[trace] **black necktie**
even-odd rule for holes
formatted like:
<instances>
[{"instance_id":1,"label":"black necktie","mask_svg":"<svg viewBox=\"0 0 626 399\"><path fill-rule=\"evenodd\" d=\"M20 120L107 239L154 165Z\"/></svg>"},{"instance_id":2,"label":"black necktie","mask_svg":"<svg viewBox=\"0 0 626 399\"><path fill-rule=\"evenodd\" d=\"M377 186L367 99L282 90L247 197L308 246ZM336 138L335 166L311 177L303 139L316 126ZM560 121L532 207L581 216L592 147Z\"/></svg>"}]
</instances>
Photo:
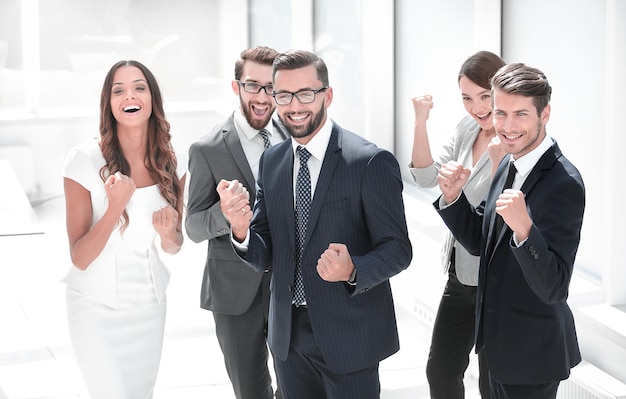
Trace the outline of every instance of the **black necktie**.
<instances>
[{"instance_id":1,"label":"black necktie","mask_svg":"<svg viewBox=\"0 0 626 399\"><path fill-rule=\"evenodd\" d=\"M258 134L260 135L263 140L264 144L264 148L265 150L269 148L271 145L269 138L269 132L265 129L261 129Z\"/></svg>"},{"instance_id":2,"label":"black necktie","mask_svg":"<svg viewBox=\"0 0 626 399\"><path fill-rule=\"evenodd\" d=\"M295 203L296 251L296 266L294 282L293 304L298 306L305 303L305 294L301 268L301 263L307 226L311 205L311 182L309 170L307 166L307 162L311 155L304 147L298 146L296 150L299 158L300 166L298 173L296 182Z\"/></svg>"},{"instance_id":3,"label":"black necktie","mask_svg":"<svg viewBox=\"0 0 626 399\"><path fill-rule=\"evenodd\" d=\"M513 183L516 173L516 169L513 162L509 162L509 167L507 177L504 184L503 189L504 190L512 188ZM499 235L504 223L502 218L500 215L496 215L496 228L494 231L495 236Z\"/></svg>"}]
</instances>

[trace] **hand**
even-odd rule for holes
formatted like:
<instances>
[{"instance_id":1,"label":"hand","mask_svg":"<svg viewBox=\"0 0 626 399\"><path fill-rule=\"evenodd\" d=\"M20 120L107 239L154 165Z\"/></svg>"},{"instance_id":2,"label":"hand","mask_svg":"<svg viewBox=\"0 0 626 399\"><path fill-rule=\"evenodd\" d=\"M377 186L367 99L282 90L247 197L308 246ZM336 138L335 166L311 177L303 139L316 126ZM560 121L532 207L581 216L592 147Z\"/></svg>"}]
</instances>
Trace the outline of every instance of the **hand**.
<instances>
[{"instance_id":1,"label":"hand","mask_svg":"<svg viewBox=\"0 0 626 399\"><path fill-rule=\"evenodd\" d=\"M252 212L249 202L250 195L244 185L237 180L230 181L222 179L218 184L217 191L220 197L220 207L225 217L230 224L234 237L240 242L244 240L247 234L252 216Z\"/></svg>"},{"instance_id":2,"label":"hand","mask_svg":"<svg viewBox=\"0 0 626 399\"><path fill-rule=\"evenodd\" d=\"M471 173L471 171L455 161L450 161L449 163L442 165L439 171L437 179L445 202L449 204L456 200L467 181Z\"/></svg>"},{"instance_id":3,"label":"hand","mask_svg":"<svg viewBox=\"0 0 626 399\"><path fill-rule=\"evenodd\" d=\"M432 109L434 104L432 100L432 96L428 94L424 94L424 95L412 98L416 123L419 122L425 123L429 116L430 109Z\"/></svg>"},{"instance_id":4,"label":"hand","mask_svg":"<svg viewBox=\"0 0 626 399\"><path fill-rule=\"evenodd\" d=\"M523 241L529 236L532 223L532 221L527 211L524 195L520 190L506 189L499 197L496 201L496 212L501 216L503 220L513 231L518 241Z\"/></svg>"},{"instance_id":5,"label":"hand","mask_svg":"<svg viewBox=\"0 0 626 399\"><path fill-rule=\"evenodd\" d=\"M323 280L331 282L348 281L353 270L354 266L347 248L346 245L337 243L331 243L328 248L328 249L323 252L318 260L317 266L316 268L319 275Z\"/></svg>"},{"instance_id":6,"label":"hand","mask_svg":"<svg viewBox=\"0 0 626 399\"><path fill-rule=\"evenodd\" d=\"M506 153L501 144L499 137L497 135L492 138L487 147L487 151L491 162L493 173L496 170L498 165L503 158L506 154Z\"/></svg>"},{"instance_id":7,"label":"hand","mask_svg":"<svg viewBox=\"0 0 626 399\"><path fill-rule=\"evenodd\" d=\"M163 238L168 237L173 237L177 232L179 213L171 206L165 206L154 212L152 220L153 225L158 234Z\"/></svg>"},{"instance_id":8,"label":"hand","mask_svg":"<svg viewBox=\"0 0 626 399\"><path fill-rule=\"evenodd\" d=\"M105 190L108 201L110 207L117 209L121 214L126 207L136 188L135 182L129 177L118 172L109 176L105 182Z\"/></svg>"}]
</instances>

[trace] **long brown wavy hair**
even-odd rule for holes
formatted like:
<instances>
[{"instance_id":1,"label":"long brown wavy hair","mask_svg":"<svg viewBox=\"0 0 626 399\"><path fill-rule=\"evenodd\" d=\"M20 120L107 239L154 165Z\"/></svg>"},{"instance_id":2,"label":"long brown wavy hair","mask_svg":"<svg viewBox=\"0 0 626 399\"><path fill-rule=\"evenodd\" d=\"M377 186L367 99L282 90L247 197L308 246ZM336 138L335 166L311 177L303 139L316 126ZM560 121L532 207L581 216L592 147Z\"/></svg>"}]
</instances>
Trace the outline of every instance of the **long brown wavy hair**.
<instances>
[{"instance_id":1,"label":"long brown wavy hair","mask_svg":"<svg viewBox=\"0 0 626 399\"><path fill-rule=\"evenodd\" d=\"M152 113L149 120L146 151L144 162L152 178L156 183L161 194L172 207L181 213L183 188L179 179L176 174L177 166L177 160L171 143L170 124L165 118L161 93L155 77L148 68L138 61L130 60L122 60L113 65L105 77L100 100L100 122L101 150L106 163L100 170L100 176L103 181L117 172L130 176L130 165L123 155L118 138L117 123L113 115L111 107L111 93L115 71L122 67L134 66L141 70L146 79L152 98ZM129 222L129 217L125 209L121 218L122 223L121 230L125 230Z\"/></svg>"}]
</instances>

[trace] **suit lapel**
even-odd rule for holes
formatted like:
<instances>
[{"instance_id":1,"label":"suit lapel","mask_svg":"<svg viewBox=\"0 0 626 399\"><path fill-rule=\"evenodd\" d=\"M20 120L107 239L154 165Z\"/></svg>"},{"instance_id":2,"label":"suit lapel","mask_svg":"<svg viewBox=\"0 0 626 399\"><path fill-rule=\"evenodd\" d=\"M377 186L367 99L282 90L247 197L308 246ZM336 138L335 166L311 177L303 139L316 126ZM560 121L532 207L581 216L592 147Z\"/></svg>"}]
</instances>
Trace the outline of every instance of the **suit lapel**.
<instances>
[{"instance_id":1,"label":"suit lapel","mask_svg":"<svg viewBox=\"0 0 626 399\"><path fill-rule=\"evenodd\" d=\"M485 253L491 256L496 245L499 232L495 232L495 219L497 215L495 211L495 202L502 191L505 183L507 171L507 166L511 155L507 155L501 162L494 176L491 184L492 188L498 188L494 191L490 189L488 199L485 205L485 212L484 216L489 222L488 233L486 243L487 247Z\"/></svg>"},{"instance_id":2,"label":"suit lapel","mask_svg":"<svg viewBox=\"0 0 626 399\"><path fill-rule=\"evenodd\" d=\"M551 169L556 161L561 156L561 152L556 142L553 142L552 147L544 153L532 170L522 185L521 190L527 198L536 184L544 175L547 171Z\"/></svg>"},{"instance_id":3,"label":"suit lapel","mask_svg":"<svg viewBox=\"0 0 626 399\"><path fill-rule=\"evenodd\" d=\"M286 237L290 237L289 242L290 247L295 253L295 216L293 183L294 157L291 141L290 139L280 144L281 148L277 148L276 154L280 160L276 165L277 175L277 179L275 187L279 188L281 192L275 198L279 202L274 209L291 209L293 212L276 212L280 215L285 215L284 225L288 231ZM273 204L266 204L266 208L271 205L274 208Z\"/></svg>"},{"instance_id":4,"label":"suit lapel","mask_svg":"<svg viewBox=\"0 0 626 399\"><path fill-rule=\"evenodd\" d=\"M254 176L244 152L235 127L233 117L231 116L228 121L223 127L222 132L225 146L230 153L245 179L247 187L254 191L255 187L255 183Z\"/></svg>"},{"instance_id":5,"label":"suit lapel","mask_svg":"<svg viewBox=\"0 0 626 399\"><path fill-rule=\"evenodd\" d=\"M313 198L305 240L305 247L314 230L320 214L323 202L330 185L336 167L341 157L341 133L340 129L337 125L333 124L333 128L328 146L324 158Z\"/></svg>"},{"instance_id":6,"label":"suit lapel","mask_svg":"<svg viewBox=\"0 0 626 399\"><path fill-rule=\"evenodd\" d=\"M534 187L541 179L547 171L551 169L558 157L561 157L561 152L556 142L553 142L552 147L543 154L526 178L520 189L524 194L527 203ZM495 201L500 194L496 194L490 202L489 213L490 226L489 229L487 254L491 257L496 246L501 245L504 238L509 236L504 233L506 230L506 223L500 232L495 232L495 218L497 214L495 211ZM502 192L506 176L508 161L507 157L507 162L503 162L504 166L501 164L496 175L499 176L497 185L499 188L498 193ZM496 181L494 175L494 182Z\"/></svg>"}]
</instances>

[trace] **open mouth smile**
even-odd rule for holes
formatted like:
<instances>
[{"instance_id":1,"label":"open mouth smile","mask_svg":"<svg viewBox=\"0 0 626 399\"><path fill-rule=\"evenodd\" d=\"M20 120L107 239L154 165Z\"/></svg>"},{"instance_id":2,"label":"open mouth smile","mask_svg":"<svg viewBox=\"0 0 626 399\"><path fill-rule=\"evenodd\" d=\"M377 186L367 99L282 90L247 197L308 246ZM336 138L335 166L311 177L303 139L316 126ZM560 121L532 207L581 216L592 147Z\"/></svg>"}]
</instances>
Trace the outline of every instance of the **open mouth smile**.
<instances>
[{"instance_id":1,"label":"open mouth smile","mask_svg":"<svg viewBox=\"0 0 626 399\"><path fill-rule=\"evenodd\" d=\"M137 105L131 105L123 108L123 111L127 113L133 113L137 112L141 110L141 107Z\"/></svg>"},{"instance_id":2,"label":"open mouth smile","mask_svg":"<svg viewBox=\"0 0 626 399\"><path fill-rule=\"evenodd\" d=\"M310 117L310 114L308 113L297 113L299 114L294 113L287 116L289 119L296 123L300 123L304 121Z\"/></svg>"},{"instance_id":3,"label":"open mouth smile","mask_svg":"<svg viewBox=\"0 0 626 399\"><path fill-rule=\"evenodd\" d=\"M270 105L263 105L261 104L257 105L251 104L251 108L253 113L258 117L264 117L270 109Z\"/></svg>"},{"instance_id":4,"label":"open mouth smile","mask_svg":"<svg viewBox=\"0 0 626 399\"><path fill-rule=\"evenodd\" d=\"M485 114L474 114L478 120L479 119L482 122L488 122L491 116L491 112L489 112Z\"/></svg>"}]
</instances>

